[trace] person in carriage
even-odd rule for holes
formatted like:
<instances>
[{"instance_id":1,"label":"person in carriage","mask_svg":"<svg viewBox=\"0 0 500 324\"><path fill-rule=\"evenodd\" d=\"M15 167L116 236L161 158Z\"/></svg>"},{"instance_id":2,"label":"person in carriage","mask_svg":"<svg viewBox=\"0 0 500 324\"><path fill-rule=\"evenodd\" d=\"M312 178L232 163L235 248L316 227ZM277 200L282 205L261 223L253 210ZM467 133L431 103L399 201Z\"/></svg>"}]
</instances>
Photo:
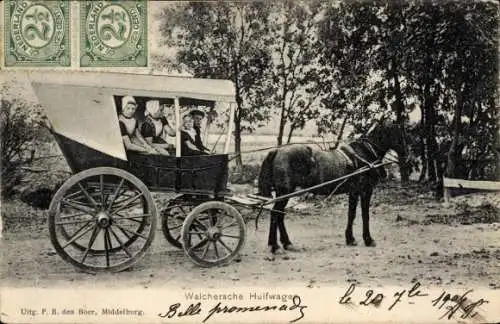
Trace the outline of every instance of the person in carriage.
<instances>
[{"instance_id":1,"label":"person in carriage","mask_svg":"<svg viewBox=\"0 0 500 324\"><path fill-rule=\"evenodd\" d=\"M172 137L175 137L176 133L174 129L169 124L166 117L164 115L163 107L158 100L151 100L146 102L145 119L141 126L141 130L140 132L149 145L151 145L160 155L170 155L167 149L170 145L164 140L164 134L167 134Z\"/></svg>"},{"instance_id":2,"label":"person in carriage","mask_svg":"<svg viewBox=\"0 0 500 324\"><path fill-rule=\"evenodd\" d=\"M138 121L135 117L135 113L137 109L137 104L135 100L132 96L124 96L122 99L122 107L121 111L119 115L119 125L122 138L126 149L132 151L138 151L136 152L155 154L156 150L148 144L139 131Z\"/></svg>"},{"instance_id":3,"label":"person in carriage","mask_svg":"<svg viewBox=\"0 0 500 324\"><path fill-rule=\"evenodd\" d=\"M183 120L183 127L181 130L181 155L185 156L202 155L208 155L208 153L200 149L196 144L196 139L197 133L194 127L194 121L191 113L184 115Z\"/></svg>"},{"instance_id":4,"label":"person in carriage","mask_svg":"<svg viewBox=\"0 0 500 324\"><path fill-rule=\"evenodd\" d=\"M201 138L201 123L205 116L205 114L203 111L196 109L192 110L191 109L190 115L192 116L194 123L193 128L196 132L195 137L194 144L200 152L201 151L210 154L210 150L203 145Z\"/></svg>"}]
</instances>

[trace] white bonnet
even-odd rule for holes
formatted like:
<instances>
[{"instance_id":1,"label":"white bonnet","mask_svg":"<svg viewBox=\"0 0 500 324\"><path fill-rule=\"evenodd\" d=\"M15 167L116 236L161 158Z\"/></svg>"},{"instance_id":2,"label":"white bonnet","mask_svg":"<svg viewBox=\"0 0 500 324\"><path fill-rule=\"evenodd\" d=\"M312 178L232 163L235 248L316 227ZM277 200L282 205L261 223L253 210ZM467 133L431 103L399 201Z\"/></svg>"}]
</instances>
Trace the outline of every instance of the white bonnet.
<instances>
[{"instance_id":1,"label":"white bonnet","mask_svg":"<svg viewBox=\"0 0 500 324\"><path fill-rule=\"evenodd\" d=\"M123 108L129 103L137 104L136 103L136 102L134 98L135 97L129 96L127 95L122 98L122 108Z\"/></svg>"},{"instance_id":2,"label":"white bonnet","mask_svg":"<svg viewBox=\"0 0 500 324\"><path fill-rule=\"evenodd\" d=\"M145 115L153 115L157 113L161 108L160 104L158 100L150 100L146 102L146 108Z\"/></svg>"}]
</instances>

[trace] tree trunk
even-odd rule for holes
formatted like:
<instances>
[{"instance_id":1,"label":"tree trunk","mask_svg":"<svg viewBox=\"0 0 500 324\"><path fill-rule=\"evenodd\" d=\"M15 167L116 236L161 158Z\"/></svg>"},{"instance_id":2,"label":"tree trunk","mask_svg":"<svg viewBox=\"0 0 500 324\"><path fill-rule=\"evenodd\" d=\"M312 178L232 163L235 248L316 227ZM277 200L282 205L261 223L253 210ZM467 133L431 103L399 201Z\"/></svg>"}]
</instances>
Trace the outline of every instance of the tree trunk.
<instances>
[{"instance_id":1,"label":"tree trunk","mask_svg":"<svg viewBox=\"0 0 500 324\"><path fill-rule=\"evenodd\" d=\"M422 161L422 167L419 178L419 182L423 182L426 178L427 168L427 163L426 148L425 137L422 135L420 146L420 153Z\"/></svg>"},{"instance_id":2,"label":"tree trunk","mask_svg":"<svg viewBox=\"0 0 500 324\"><path fill-rule=\"evenodd\" d=\"M494 178L498 181L500 181L500 119L498 115L497 116L497 131L495 132L495 136L494 157L496 162L494 168L495 168L495 172L494 173L496 177Z\"/></svg>"},{"instance_id":3,"label":"tree trunk","mask_svg":"<svg viewBox=\"0 0 500 324\"><path fill-rule=\"evenodd\" d=\"M235 152L236 156L235 160L236 166L236 172L241 172L243 168L241 153L241 114L243 107L243 98L241 97L239 83L237 79L235 83L236 97L236 105L237 105L234 118L234 128L235 148Z\"/></svg>"},{"instance_id":4,"label":"tree trunk","mask_svg":"<svg viewBox=\"0 0 500 324\"><path fill-rule=\"evenodd\" d=\"M337 149L340 144L341 138L342 140L344 130L349 116L347 113L341 125L341 127L335 143L334 149Z\"/></svg>"},{"instance_id":5,"label":"tree trunk","mask_svg":"<svg viewBox=\"0 0 500 324\"><path fill-rule=\"evenodd\" d=\"M235 125L234 133L235 143L234 142L235 146L236 159L235 157L236 169L238 173L242 170L242 164L243 166L242 160L241 153L240 155L241 149L241 121L239 117L237 119L236 117L234 121Z\"/></svg>"},{"instance_id":6,"label":"tree trunk","mask_svg":"<svg viewBox=\"0 0 500 324\"><path fill-rule=\"evenodd\" d=\"M458 177L458 166L460 162L461 151L460 147L461 147L460 143L461 129L462 107L463 103L462 96L462 91L461 87L458 87L457 96L457 100L454 118L453 119L452 144L448 153L448 160L446 174L449 177Z\"/></svg>"},{"instance_id":7,"label":"tree trunk","mask_svg":"<svg viewBox=\"0 0 500 324\"><path fill-rule=\"evenodd\" d=\"M419 131L420 139L420 154L422 163L421 168L422 166L421 172L419 178L419 182L423 182L425 179L427 171L427 163L426 146L426 142L425 129L426 121L425 110L421 104L420 107L421 114L420 125L420 133ZM423 102L423 100L420 101Z\"/></svg>"},{"instance_id":8,"label":"tree trunk","mask_svg":"<svg viewBox=\"0 0 500 324\"><path fill-rule=\"evenodd\" d=\"M435 121L433 120L432 119L430 126L429 124L428 142L427 146L428 150L428 178L431 183L435 183L437 180L437 164L436 166L437 158L436 160L437 154L437 145L435 137L434 126Z\"/></svg>"},{"instance_id":9,"label":"tree trunk","mask_svg":"<svg viewBox=\"0 0 500 324\"><path fill-rule=\"evenodd\" d=\"M283 106L282 109L280 119L279 130L277 138L277 145L280 146L282 145L282 141L286 122L285 109Z\"/></svg>"},{"instance_id":10,"label":"tree trunk","mask_svg":"<svg viewBox=\"0 0 500 324\"><path fill-rule=\"evenodd\" d=\"M434 101L430 89L430 84L432 81L429 75L426 75L426 81L424 86L423 101L423 108L425 112L425 120L424 131L426 138L426 146L427 152L426 156L427 160L427 178L430 183L435 183L437 178L436 170L436 166L437 144L435 136L435 129L436 117L434 109Z\"/></svg>"},{"instance_id":11,"label":"tree trunk","mask_svg":"<svg viewBox=\"0 0 500 324\"><path fill-rule=\"evenodd\" d=\"M392 70L394 85L395 104L396 108L396 114L397 122L403 130L404 135L404 127L405 129L403 114L404 116L404 104L401 89L400 83L396 67L396 61L394 57L392 59ZM401 183L407 183L409 180L409 170L408 165L406 162L406 156L398 156L399 162L399 166L401 178Z\"/></svg>"},{"instance_id":12,"label":"tree trunk","mask_svg":"<svg viewBox=\"0 0 500 324\"><path fill-rule=\"evenodd\" d=\"M293 122L290 126L290 128L288 134L287 140L287 144L290 144L291 139L294 131L296 128L294 123Z\"/></svg>"}]
</instances>

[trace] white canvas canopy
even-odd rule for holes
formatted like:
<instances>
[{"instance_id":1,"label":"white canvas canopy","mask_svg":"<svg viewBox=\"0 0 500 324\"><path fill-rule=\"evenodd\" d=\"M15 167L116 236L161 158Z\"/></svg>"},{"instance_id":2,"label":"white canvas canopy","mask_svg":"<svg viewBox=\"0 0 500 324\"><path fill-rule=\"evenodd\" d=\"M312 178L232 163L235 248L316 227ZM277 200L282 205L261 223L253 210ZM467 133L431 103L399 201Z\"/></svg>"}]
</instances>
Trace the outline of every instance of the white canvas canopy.
<instances>
[{"instance_id":1,"label":"white canvas canopy","mask_svg":"<svg viewBox=\"0 0 500 324\"><path fill-rule=\"evenodd\" d=\"M28 76L40 103L46 108L48 117L55 132L87 146L120 159L126 160L126 155L120 132L118 118L113 96L122 96L126 95L161 98L188 98L227 103L232 103L235 99L235 92L233 82L226 80L202 79L183 77L177 77L154 75L96 72L62 72L45 71L41 72L31 72ZM180 123L178 102L176 99L176 112L178 124ZM231 114L231 122L234 114L234 107ZM228 127L232 130L232 121Z\"/></svg>"}]
</instances>

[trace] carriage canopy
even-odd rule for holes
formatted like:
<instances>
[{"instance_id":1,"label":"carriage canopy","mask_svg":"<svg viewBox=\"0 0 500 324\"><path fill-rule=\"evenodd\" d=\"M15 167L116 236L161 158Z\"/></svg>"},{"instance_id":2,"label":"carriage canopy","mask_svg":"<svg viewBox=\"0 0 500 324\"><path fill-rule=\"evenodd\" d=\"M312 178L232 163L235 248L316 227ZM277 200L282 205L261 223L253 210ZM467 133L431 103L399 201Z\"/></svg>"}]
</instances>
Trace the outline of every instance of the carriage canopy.
<instances>
[{"instance_id":1,"label":"carriage canopy","mask_svg":"<svg viewBox=\"0 0 500 324\"><path fill-rule=\"evenodd\" d=\"M213 103L212 107L216 109L227 109L235 99L235 92L233 83L228 80L202 79L197 78L123 73L91 72L63 72L45 71L29 73L29 79L40 103L45 107L48 117L55 132L77 142L106 154L127 161L127 157L120 132L115 100L119 97L127 95L165 100L169 99L175 103L177 125L180 124L178 103L183 101ZM234 107L229 118L228 135L230 134L234 112ZM230 137L228 136L226 144L227 149Z\"/></svg>"}]
</instances>

